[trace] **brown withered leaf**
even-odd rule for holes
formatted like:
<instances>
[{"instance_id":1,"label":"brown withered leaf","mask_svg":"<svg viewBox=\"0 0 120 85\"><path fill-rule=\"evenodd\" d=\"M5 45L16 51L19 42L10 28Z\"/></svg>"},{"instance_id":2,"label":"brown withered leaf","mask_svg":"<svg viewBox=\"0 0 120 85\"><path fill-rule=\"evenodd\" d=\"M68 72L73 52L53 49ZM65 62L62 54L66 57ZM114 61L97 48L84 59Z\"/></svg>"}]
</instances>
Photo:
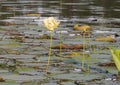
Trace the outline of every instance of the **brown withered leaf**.
<instances>
[{"instance_id":1,"label":"brown withered leaf","mask_svg":"<svg viewBox=\"0 0 120 85\"><path fill-rule=\"evenodd\" d=\"M106 62L108 63L99 63L98 66L115 66L115 63L111 62Z\"/></svg>"},{"instance_id":2,"label":"brown withered leaf","mask_svg":"<svg viewBox=\"0 0 120 85\"><path fill-rule=\"evenodd\" d=\"M60 49L60 45L61 46L61 49L83 49L83 45L81 44L63 44L59 45L61 44L57 45L56 45L51 48L54 49Z\"/></svg>"},{"instance_id":3,"label":"brown withered leaf","mask_svg":"<svg viewBox=\"0 0 120 85\"><path fill-rule=\"evenodd\" d=\"M3 77L0 76L0 82L4 82L5 80L4 81Z\"/></svg>"}]
</instances>

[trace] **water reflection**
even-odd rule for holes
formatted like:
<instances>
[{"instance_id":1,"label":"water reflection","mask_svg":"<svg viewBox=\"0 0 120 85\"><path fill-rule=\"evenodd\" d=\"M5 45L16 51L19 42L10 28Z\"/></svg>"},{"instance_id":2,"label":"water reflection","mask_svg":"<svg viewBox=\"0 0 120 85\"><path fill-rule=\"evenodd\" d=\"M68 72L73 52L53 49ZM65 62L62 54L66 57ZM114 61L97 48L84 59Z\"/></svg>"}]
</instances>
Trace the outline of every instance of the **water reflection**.
<instances>
[{"instance_id":1,"label":"water reflection","mask_svg":"<svg viewBox=\"0 0 120 85\"><path fill-rule=\"evenodd\" d=\"M100 0L94 0L95 4L98 6L99 6L103 7L104 11L103 9L104 15L104 17L110 18L113 17L119 18L120 16L116 10L115 12L115 9L119 9L120 8L119 4L120 5L119 1L118 3L117 1L119 0L115 0L111 1L113 0L107 1L109 0L104 0L98 1Z\"/></svg>"},{"instance_id":2,"label":"water reflection","mask_svg":"<svg viewBox=\"0 0 120 85\"><path fill-rule=\"evenodd\" d=\"M26 14L33 13L39 13L44 17L52 16L60 18L62 20L66 19L74 21L78 21L81 23L85 23L83 22L87 20L79 20L83 18L85 19L91 17L96 17L101 18L99 17L108 18L120 18L119 11L120 13L119 7L120 9L120 4L119 0L87 0L33 0L35 1L31 0L27 1L21 0L11 0L13 1L7 0L2 0L0 3L0 18L1 20L6 19L10 18L8 17L22 16Z\"/></svg>"}]
</instances>

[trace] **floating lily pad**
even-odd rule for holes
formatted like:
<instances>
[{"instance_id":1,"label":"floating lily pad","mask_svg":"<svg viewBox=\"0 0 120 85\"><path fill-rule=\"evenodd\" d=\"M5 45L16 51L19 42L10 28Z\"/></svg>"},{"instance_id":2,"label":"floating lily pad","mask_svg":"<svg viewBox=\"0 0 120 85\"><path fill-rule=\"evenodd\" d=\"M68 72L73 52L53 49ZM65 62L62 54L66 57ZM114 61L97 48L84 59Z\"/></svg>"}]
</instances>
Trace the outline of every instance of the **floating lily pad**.
<instances>
[{"instance_id":1,"label":"floating lily pad","mask_svg":"<svg viewBox=\"0 0 120 85\"><path fill-rule=\"evenodd\" d=\"M32 80L36 80L34 79L38 80L41 80L46 78L42 76L33 76L23 75L13 74L5 75L5 74L1 76L6 80L12 80L19 81Z\"/></svg>"},{"instance_id":2,"label":"floating lily pad","mask_svg":"<svg viewBox=\"0 0 120 85\"><path fill-rule=\"evenodd\" d=\"M56 79L60 79L73 80L84 80L85 81L94 79L101 78L104 76L100 74L78 74L74 73L70 73L68 74L63 74L52 76L52 77Z\"/></svg>"}]
</instances>

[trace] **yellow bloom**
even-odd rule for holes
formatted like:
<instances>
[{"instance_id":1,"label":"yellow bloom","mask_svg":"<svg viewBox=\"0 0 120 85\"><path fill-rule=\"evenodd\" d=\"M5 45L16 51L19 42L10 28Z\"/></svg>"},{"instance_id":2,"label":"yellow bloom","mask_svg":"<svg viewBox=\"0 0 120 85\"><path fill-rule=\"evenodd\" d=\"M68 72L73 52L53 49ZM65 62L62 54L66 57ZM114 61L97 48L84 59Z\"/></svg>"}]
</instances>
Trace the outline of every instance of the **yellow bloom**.
<instances>
[{"instance_id":1,"label":"yellow bloom","mask_svg":"<svg viewBox=\"0 0 120 85\"><path fill-rule=\"evenodd\" d=\"M46 19L44 19L43 23L44 21L44 25L47 29L52 31L57 28L60 23L61 22L58 22L54 17L50 17Z\"/></svg>"}]
</instances>

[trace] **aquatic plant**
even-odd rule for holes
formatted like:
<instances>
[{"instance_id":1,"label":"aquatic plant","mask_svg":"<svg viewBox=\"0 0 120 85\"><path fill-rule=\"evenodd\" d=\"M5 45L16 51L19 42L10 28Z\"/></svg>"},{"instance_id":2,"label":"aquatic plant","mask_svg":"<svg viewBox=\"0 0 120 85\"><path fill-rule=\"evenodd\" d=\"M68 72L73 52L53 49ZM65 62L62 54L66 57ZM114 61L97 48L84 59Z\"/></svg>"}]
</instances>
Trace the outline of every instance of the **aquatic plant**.
<instances>
[{"instance_id":1,"label":"aquatic plant","mask_svg":"<svg viewBox=\"0 0 120 85\"><path fill-rule=\"evenodd\" d=\"M48 17L50 18L44 19L43 23L44 21L44 26L49 30L52 32L57 28L60 23L61 22L55 21L57 20L53 17Z\"/></svg>"},{"instance_id":2,"label":"aquatic plant","mask_svg":"<svg viewBox=\"0 0 120 85\"><path fill-rule=\"evenodd\" d=\"M111 53L113 57L113 59L118 70L120 73L120 49L110 49Z\"/></svg>"},{"instance_id":3,"label":"aquatic plant","mask_svg":"<svg viewBox=\"0 0 120 85\"><path fill-rule=\"evenodd\" d=\"M49 52L48 56L49 54L48 61L46 71L47 73L48 71L48 67L50 63L50 59L52 51L52 35L55 29L59 26L60 22L58 21L53 17L49 17L45 19L44 20L43 22L45 27L49 30L50 30L51 34L50 32L50 47Z\"/></svg>"}]
</instances>

